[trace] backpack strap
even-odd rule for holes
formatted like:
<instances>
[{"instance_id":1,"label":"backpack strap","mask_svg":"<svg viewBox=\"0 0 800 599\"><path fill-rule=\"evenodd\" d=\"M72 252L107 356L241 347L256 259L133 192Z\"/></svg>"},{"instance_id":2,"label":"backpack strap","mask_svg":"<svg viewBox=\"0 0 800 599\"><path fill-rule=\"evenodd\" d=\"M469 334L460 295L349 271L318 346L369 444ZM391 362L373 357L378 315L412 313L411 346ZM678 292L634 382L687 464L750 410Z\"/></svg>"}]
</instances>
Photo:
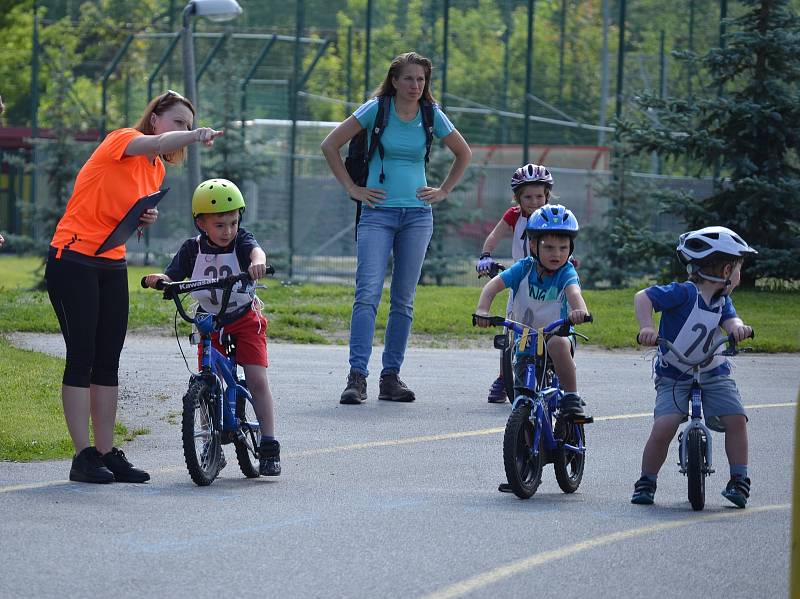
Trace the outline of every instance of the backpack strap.
<instances>
[{"instance_id":1,"label":"backpack strap","mask_svg":"<svg viewBox=\"0 0 800 599\"><path fill-rule=\"evenodd\" d=\"M389 96L379 96L378 101L378 107L367 153L366 162L369 163L376 149L381 159L381 171L379 179L382 184L385 180L385 174L383 169L384 149L379 139L388 125L391 99Z\"/></svg>"},{"instance_id":2,"label":"backpack strap","mask_svg":"<svg viewBox=\"0 0 800 599\"><path fill-rule=\"evenodd\" d=\"M425 132L426 140L425 164L429 162L431 146L433 142L434 118L434 110L438 105L422 100L420 101L422 113L422 124Z\"/></svg>"}]
</instances>

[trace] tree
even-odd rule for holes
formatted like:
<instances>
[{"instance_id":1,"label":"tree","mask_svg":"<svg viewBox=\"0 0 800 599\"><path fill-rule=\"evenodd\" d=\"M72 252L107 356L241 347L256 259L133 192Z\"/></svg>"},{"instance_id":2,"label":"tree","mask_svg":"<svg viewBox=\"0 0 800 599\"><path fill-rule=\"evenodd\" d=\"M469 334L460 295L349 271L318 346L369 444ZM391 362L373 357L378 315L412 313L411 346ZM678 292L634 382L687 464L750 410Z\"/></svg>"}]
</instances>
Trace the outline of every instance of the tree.
<instances>
[{"instance_id":1,"label":"tree","mask_svg":"<svg viewBox=\"0 0 800 599\"><path fill-rule=\"evenodd\" d=\"M662 201L662 209L677 216L692 230L713 224L733 228L760 252L745 265L741 284L752 286L757 278L800 279L800 165L800 20L790 8L787 0L742 0L748 11L727 23L731 29L723 47L713 49L701 56L685 52L676 55L679 59L697 64L709 74L708 96L694 101L674 98L661 100L645 95L637 100L640 107L654 115L655 119L621 123L622 139L629 144L632 152L655 152L671 160L688 159L697 172L717 170L721 175L715 192L703 201L673 196Z\"/></svg>"}]
</instances>

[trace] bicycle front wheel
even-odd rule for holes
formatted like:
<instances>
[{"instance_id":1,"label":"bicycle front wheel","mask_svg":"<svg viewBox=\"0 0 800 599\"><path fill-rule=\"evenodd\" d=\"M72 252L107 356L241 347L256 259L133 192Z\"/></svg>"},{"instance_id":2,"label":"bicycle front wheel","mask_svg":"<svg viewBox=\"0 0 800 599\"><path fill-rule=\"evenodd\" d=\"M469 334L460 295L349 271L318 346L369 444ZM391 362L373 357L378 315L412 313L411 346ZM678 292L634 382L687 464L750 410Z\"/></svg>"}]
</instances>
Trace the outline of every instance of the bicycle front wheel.
<instances>
[{"instance_id":1,"label":"bicycle front wheel","mask_svg":"<svg viewBox=\"0 0 800 599\"><path fill-rule=\"evenodd\" d=\"M505 430L503 446L504 465L507 479L512 490L519 498L526 499L531 497L536 491L540 485L544 459L541 449L541 436L534 455L534 425L530 420L531 407L525 403L514 409L508 419Z\"/></svg>"},{"instance_id":2,"label":"bicycle front wheel","mask_svg":"<svg viewBox=\"0 0 800 599\"><path fill-rule=\"evenodd\" d=\"M219 473L221 461L221 446L220 433L217 429L214 416L214 399L212 390L206 382L201 380L195 380L191 384L183 399L182 439L185 462L192 480L199 486L206 486L211 484Z\"/></svg>"},{"instance_id":3,"label":"bicycle front wheel","mask_svg":"<svg viewBox=\"0 0 800 599\"><path fill-rule=\"evenodd\" d=\"M688 488L688 497L693 509L696 511L703 510L705 499L705 487L706 465L703 436L702 430L698 428L694 428L689 431L687 438L687 466Z\"/></svg>"},{"instance_id":4,"label":"bicycle front wheel","mask_svg":"<svg viewBox=\"0 0 800 599\"><path fill-rule=\"evenodd\" d=\"M501 353L501 368L500 372L502 373L505 390L510 403L513 404L514 398L514 380L513 363L512 365L514 349L513 338L508 338L506 346Z\"/></svg>"},{"instance_id":5,"label":"bicycle front wheel","mask_svg":"<svg viewBox=\"0 0 800 599\"><path fill-rule=\"evenodd\" d=\"M554 453L554 469L558 485L564 493L572 493L577 490L582 480L585 462L585 454L567 449L562 445L566 444L575 447L579 446L579 440L582 440L585 448L585 439L583 425L574 423L571 419L558 418L555 427L555 436L564 442Z\"/></svg>"},{"instance_id":6,"label":"bicycle front wheel","mask_svg":"<svg viewBox=\"0 0 800 599\"><path fill-rule=\"evenodd\" d=\"M255 478L260 475L259 470L258 450L260 434L260 428L251 403L243 396L237 396L237 416L240 422L239 429L240 435L234 440L234 444L238 463L241 471L247 478Z\"/></svg>"}]
</instances>

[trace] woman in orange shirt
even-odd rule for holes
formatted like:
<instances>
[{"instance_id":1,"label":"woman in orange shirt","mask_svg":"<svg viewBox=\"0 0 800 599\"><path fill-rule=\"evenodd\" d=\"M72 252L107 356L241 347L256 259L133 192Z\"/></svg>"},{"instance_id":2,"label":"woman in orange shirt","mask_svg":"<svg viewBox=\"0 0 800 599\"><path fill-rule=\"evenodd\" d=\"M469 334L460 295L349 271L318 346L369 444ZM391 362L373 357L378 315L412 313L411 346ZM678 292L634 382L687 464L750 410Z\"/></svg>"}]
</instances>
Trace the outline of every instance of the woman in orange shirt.
<instances>
[{"instance_id":1,"label":"woman in orange shirt","mask_svg":"<svg viewBox=\"0 0 800 599\"><path fill-rule=\"evenodd\" d=\"M45 273L49 297L57 316L66 345L66 362L62 384L62 399L67 426L76 450L70 472L70 480L90 483L127 482L144 482L150 479L148 472L133 467L122 452L113 446L113 432L117 408L119 358L127 331L128 305L127 273L124 243L95 257L95 252L138 198L159 190L165 175L164 161L178 165L185 159L188 145L199 142L209 147L222 132L209 128L191 129L196 112L190 101L171 90L151 100L137 126L112 131L101 143L78 173L72 194L51 242ZM141 214L142 226L152 225L157 218L157 208ZM89 445L89 416L93 425L95 446Z\"/></svg>"}]
</instances>

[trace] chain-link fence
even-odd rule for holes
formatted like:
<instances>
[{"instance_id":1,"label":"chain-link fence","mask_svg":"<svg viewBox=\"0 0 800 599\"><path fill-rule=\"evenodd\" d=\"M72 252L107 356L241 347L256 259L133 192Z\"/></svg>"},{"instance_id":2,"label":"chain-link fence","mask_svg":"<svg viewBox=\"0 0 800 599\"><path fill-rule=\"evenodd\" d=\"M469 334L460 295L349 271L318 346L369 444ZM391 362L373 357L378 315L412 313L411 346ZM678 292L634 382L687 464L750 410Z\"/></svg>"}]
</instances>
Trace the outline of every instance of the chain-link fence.
<instances>
[{"instance_id":1,"label":"chain-link fence","mask_svg":"<svg viewBox=\"0 0 800 599\"><path fill-rule=\"evenodd\" d=\"M686 0L683 15L661 10L656 3L638 3L625 13L625 0L495 1L446 2L421 0L403 3L387 0L277 3L271 0L240 0L245 13L233 25L221 26L197 18L193 22L200 125L227 126L237 139L224 153L201 150L204 178L229 173L244 190L248 206L243 225L255 231L267 251L296 279L352 281L354 269L353 205L330 173L318 147L325 135L355 108L384 77L391 57L412 48L431 57L435 66L433 92L473 150L474 157L464 181L447 201L462 215L446 234L443 251L463 267L444 282L475 284L471 263L486 237L510 203L509 175L525 160L545 164L555 173L555 195L575 212L583 226L601 222L610 202L597 191L609 179L611 123L618 108L629 110L628 95L638 92L700 94L702 74L690 72L668 57L670 49L704 50L719 41L719 6ZM98 133L135 122L148 99L167 88L182 90L185 72L180 50L180 3L164 2L167 17L142 30L123 31L94 68L98 98L81 98L82 111ZM42 238L49 234L37 223L35 206L52 201L43 165L48 151L46 143L37 152L33 171L4 162L0 185L0 229ZM191 194L184 169L169 169L165 184L171 191L160 207L161 216L144 241L129 244L131 259L163 262L193 230L189 208ZM658 183L690 190L700 199L709 193L711 178L660 174L661 164L644 156L629 177L660 179ZM654 229L669 229L677 225L653 214ZM619 53L620 24L628 35ZM511 254L507 241L496 252L499 256ZM692 18L692 32L686 29L687 18Z\"/></svg>"}]
</instances>

